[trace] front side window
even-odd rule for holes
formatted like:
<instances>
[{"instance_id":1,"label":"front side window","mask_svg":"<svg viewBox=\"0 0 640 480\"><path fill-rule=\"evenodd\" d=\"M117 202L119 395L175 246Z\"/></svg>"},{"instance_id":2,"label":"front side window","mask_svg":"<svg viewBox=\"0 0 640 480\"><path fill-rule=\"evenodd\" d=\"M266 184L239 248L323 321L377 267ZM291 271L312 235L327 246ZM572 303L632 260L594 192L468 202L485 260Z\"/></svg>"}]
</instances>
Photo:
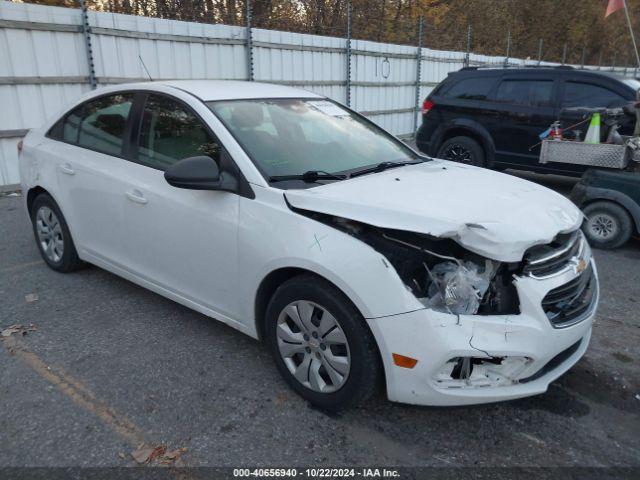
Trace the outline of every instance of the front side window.
<instances>
[{"instance_id":1,"label":"front side window","mask_svg":"<svg viewBox=\"0 0 640 480\"><path fill-rule=\"evenodd\" d=\"M138 158L141 163L162 170L185 158L197 156L209 156L218 163L220 154L220 147L218 143L209 133L202 122L193 114L178 102L162 95L149 95L146 101L142 119L140 134Z\"/></svg>"},{"instance_id":2,"label":"front side window","mask_svg":"<svg viewBox=\"0 0 640 480\"><path fill-rule=\"evenodd\" d=\"M416 160L416 155L411 150L379 128L331 101L320 99L256 99L252 100L219 101L206 103L234 136L257 165L267 176L300 175L309 171L320 171L328 173L344 172L385 162L399 162Z\"/></svg>"},{"instance_id":3,"label":"front side window","mask_svg":"<svg viewBox=\"0 0 640 480\"><path fill-rule=\"evenodd\" d=\"M499 102L517 105L530 106L552 106L553 80L503 80L500 84L496 93L496 100Z\"/></svg>"},{"instance_id":4,"label":"front side window","mask_svg":"<svg viewBox=\"0 0 640 480\"><path fill-rule=\"evenodd\" d=\"M592 84L587 83L575 82L570 81L565 83L564 95L562 105L564 107L604 107L611 108L620 107L628 101L625 98L612 91L607 88Z\"/></svg>"},{"instance_id":5,"label":"front side window","mask_svg":"<svg viewBox=\"0 0 640 480\"><path fill-rule=\"evenodd\" d=\"M89 101L82 106L82 115L79 123L77 144L82 147L115 156L121 156L127 122L133 101L133 94L127 93L107 96ZM71 139L75 133L75 127L76 118L73 112L67 118L64 126L63 137Z\"/></svg>"}]
</instances>

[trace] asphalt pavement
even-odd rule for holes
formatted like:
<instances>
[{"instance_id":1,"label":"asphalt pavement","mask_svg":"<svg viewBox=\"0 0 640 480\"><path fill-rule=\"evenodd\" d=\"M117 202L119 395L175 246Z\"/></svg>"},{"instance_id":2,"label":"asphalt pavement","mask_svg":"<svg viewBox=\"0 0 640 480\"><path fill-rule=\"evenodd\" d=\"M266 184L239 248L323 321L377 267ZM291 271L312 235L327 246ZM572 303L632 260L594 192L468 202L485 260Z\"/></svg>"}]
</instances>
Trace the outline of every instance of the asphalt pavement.
<instances>
[{"instance_id":1,"label":"asphalt pavement","mask_svg":"<svg viewBox=\"0 0 640 480\"><path fill-rule=\"evenodd\" d=\"M0 197L0 331L16 323L36 330L3 338L0 347L0 466L136 466L130 454L141 446L166 446L167 451L179 450L177 463L189 466L333 466L348 465L446 466L640 466L640 315L640 241L636 240L618 251L595 251L601 279L602 298L590 348L584 358L543 395L516 401L471 407L435 408L408 406L389 402L382 393L362 406L334 416L310 407L283 383L264 345L226 326L93 266L72 274L56 274L41 261L19 197Z\"/></svg>"}]
</instances>

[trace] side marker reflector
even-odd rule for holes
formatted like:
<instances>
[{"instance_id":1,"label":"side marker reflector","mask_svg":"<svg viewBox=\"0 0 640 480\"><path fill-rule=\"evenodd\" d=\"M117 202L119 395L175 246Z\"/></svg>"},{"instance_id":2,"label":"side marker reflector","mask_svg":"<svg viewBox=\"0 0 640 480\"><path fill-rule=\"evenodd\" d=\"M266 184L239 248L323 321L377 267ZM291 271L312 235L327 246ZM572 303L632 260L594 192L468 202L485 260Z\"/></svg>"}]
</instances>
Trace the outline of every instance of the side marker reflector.
<instances>
[{"instance_id":1,"label":"side marker reflector","mask_svg":"<svg viewBox=\"0 0 640 480\"><path fill-rule=\"evenodd\" d=\"M397 366L410 369L414 368L418 361L418 360L413 358L402 355L395 353L392 354L394 364Z\"/></svg>"}]
</instances>

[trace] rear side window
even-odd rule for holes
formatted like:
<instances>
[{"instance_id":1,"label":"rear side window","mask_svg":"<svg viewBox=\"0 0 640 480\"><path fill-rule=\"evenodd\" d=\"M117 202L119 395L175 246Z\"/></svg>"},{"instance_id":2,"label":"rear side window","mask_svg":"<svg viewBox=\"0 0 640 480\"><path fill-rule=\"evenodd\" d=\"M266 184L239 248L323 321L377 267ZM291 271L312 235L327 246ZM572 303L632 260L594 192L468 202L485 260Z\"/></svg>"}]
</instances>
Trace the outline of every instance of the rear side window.
<instances>
[{"instance_id":1,"label":"rear side window","mask_svg":"<svg viewBox=\"0 0 640 480\"><path fill-rule=\"evenodd\" d=\"M210 156L214 161L219 162L220 152L220 146L208 131L202 121L180 103L167 97L159 95L149 95L145 104L140 133L138 159L140 163L157 169L164 170L178 161L188 157L201 156Z\"/></svg>"},{"instance_id":2,"label":"rear side window","mask_svg":"<svg viewBox=\"0 0 640 480\"><path fill-rule=\"evenodd\" d=\"M133 101L133 94L117 94L96 99L83 104L82 115L78 130L78 146L115 156L120 156L124 140L127 122ZM72 137L76 129L74 112L66 118L64 130L64 138Z\"/></svg>"},{"instance_id":3,"label":"rear side window","mask_svg":"<svg viewBox=\"0 0 640 480\"><path fill-rule=\"evenodd\" d=\"M79 128L80 123L81 119L82 110L82 106L69 113L66 117L62 126L62 140L66 142L76 144L78 140Z\"/></svg>"},{"instance_id":4,"label":"rear side window","mask_svg":"<svg viewBox=\"0 0 640 480\"><path fill-rule=\"evenodd\" d=\"M504 103L527 106L552 106L553 80L522 80L503 80L500 84L496 93L496 101Z\"/></svg>"},{"instance_id":5,"label":"rear side window","mask_svg":"<svg viewBox=\"0 0 640 480\"><path fill-rule=\"evenodd\" d=\"M476 77L464 79L456 83L448 90L444 92L444 97L448 98L482 100L487 100L495 82L495 78L489 77Z\"/></svg>"},{"instance_id":6,"label":"rear side window","mask_svg":"<svg viewBox=\"0 0 640 480\"><path fill-rule=\"evenodd\" d=\"M627 101L624 97L604 87L588 83L567 81L565 84L564 94L562 103L562 107L605 107L611 108L623 106Z\"/></svg>"}]
</instances>

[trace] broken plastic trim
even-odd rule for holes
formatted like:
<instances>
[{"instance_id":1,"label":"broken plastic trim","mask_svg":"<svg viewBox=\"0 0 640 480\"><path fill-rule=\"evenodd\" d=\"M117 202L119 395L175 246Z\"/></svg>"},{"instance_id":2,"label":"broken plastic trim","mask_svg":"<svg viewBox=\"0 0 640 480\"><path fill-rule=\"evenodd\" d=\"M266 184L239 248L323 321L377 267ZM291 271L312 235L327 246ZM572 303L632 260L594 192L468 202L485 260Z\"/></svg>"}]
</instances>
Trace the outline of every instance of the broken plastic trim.
<instances>
[{"instance_id":1,"label":"broken plastic trim","mask_svg":"<svg viewBox=\"0 0 640 480\"><path fill-rule=\"evenodd\" d=\"M393 267L407 288L426 307L452 314L473 314L486 315L519 314L519 301L513 281L513 276L520 263L499 263L485 258L466 249L450 238L443 239L424 234L381 228L341 217L297 208L288 203L285 195L285 202L292 211L335 228L364 242L383 255Z\"/></svg>"},{"instance_id":2,"label":"broken plastic trim","mask_svg":"<svg viewBox=\"0 0 640 480\"><path fill-rule=\"evenodd\" d=\"M439 388L475 388L504 386L519 383L520 377L533 360L527 357L505 356L507 357L456 357L451 359L443 365L436 375L434 379Z\"/></svg>"}]
</instances>

